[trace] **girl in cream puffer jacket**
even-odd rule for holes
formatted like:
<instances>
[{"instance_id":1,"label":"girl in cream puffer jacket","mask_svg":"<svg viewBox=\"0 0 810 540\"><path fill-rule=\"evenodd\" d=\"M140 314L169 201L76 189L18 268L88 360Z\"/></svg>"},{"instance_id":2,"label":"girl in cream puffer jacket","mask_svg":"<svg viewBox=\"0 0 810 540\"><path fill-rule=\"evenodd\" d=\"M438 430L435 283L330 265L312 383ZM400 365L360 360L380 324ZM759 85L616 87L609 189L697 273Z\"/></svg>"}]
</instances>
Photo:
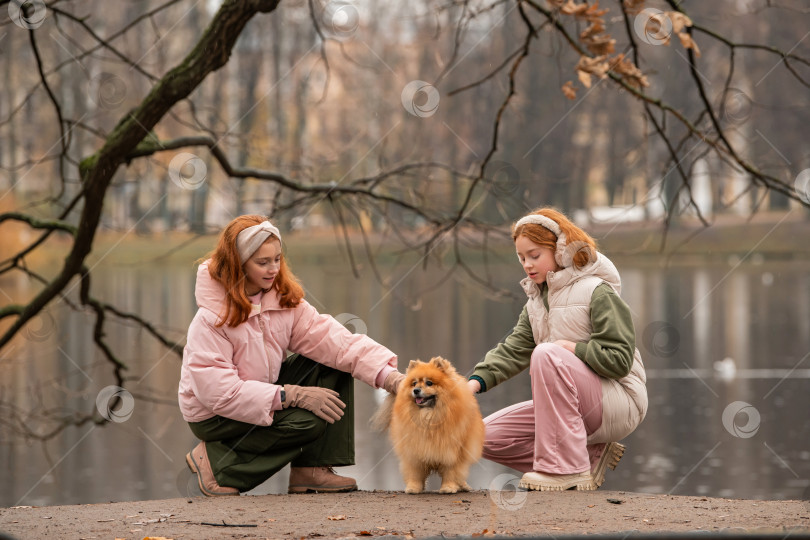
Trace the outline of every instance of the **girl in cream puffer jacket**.
<instances>
[{"instance_id":1,"label":"girl in cream puffer jacket","mask_svg":"<svg viewBox=\"0 0 810 540\"><path fill-rule=\"evenodd\" d=\"M544 207L516 222L513 232L518 257L528 276L520 283L529 298L512 333L477 365L468 383L472 391L487 391L529 367L533 400L506 407L485 419L487 430L484 457L512 467L524 473L520 486L534 490L595 489L602 485L606 467L614 468L625 450L617 441L632 433L644 418L648 405L644 367L635 342L635 334L629 308L619 297L621 286L618 271L609 259L597 251L593 239L558 211Z\"/></svg>"}]
</instances>

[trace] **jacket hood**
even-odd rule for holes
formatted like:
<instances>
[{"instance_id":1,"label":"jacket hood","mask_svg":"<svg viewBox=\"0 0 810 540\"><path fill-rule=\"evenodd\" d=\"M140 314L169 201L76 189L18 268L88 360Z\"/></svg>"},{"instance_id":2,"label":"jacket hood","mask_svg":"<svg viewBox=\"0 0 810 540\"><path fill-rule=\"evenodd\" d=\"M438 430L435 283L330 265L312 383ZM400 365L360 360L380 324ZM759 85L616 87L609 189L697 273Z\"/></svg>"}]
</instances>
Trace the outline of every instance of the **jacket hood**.
<instances>
[{"instance_id":1,"label":"jacket hood","mask_svg":"<svg viewBox=\"0 0 810 540\"><path fill-rule=\"evenodd\" d=\"M581 269L572 265L555 272L548 272L546 279L546 283L551 291L557 290L585 277L596 277L609 284L618 295L621 291L621 281L618 271L612 261L604 255L598 252L595 260ZM521 286L529 298L533 298L541 293L541 288L528 277L520 281Z\"/></svg>"},{"instance_id":2,"label":"jacket hood","mask_svg":"<svg viewBox=\"0 0 810 540\"><path fill-rule=\"evenodd\" d=\"M196 302L199 308L204 308L218 315L224 315L226 306L226 292L223 286L212 278L209 272L209 260L205 260L199 267L197 271L195 289L195 294ZM277 291L271 290L262 296L261 311L254 311L250 316L255 316L258 312L270 309L282 309L279 303Z\"/></svg>"}]
</instances>

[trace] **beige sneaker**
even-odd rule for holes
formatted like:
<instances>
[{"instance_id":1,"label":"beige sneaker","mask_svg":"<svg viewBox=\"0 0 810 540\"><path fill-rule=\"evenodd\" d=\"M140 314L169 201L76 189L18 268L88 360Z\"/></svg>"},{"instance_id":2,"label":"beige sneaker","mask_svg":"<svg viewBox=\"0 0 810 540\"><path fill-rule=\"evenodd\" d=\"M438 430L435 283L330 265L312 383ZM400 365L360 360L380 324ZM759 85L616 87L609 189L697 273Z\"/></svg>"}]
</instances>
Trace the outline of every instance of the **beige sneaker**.
<instances>
[{"instance_id":1,"label":"beige sneaker","mask_svg":"<svg viewBox=\"0 0 810 540\"><path fill-rule=\"evenodd\" d=\"M327 492L345 492L357 490L357 486L356 481L352 478L337 475L331 467L292 467L291 466L288 493Z\"/></svg>"},{"instance_id":2,"label":"beige sneaker","mask_svg":"<svg viewBox=\"0 0 810 540\"><path fill-rule=\"evenodd\" d=\"M535 471L531 471L524 474L518 486L527 490L548 491L561 491L570 489L583 490L595 490L596 487L589 471L585 471L580 473L564 474L552 474Z\"/></svg>"},{"instance_id":3,"label":"beige sneaker","mask_svg":"<svg viewBox=\"0 0 810 540\"><path fill-rule=\"evenodd\" d=\"M219 485L214 477L206 451L204 442L200 442L191 452L186 455L186 461L191 471L197 474L198 482L200 488L203 494L207 496L230 496L239 495L239 490L231 487L224 487Z\"/></svg>"},{"instance_id":4,"label":"beige sneaker","mask_svg":"<svg viewBox=\"0 0 810 540\"><path fill-rule=\"evenodd\" d=\"M604 483L605 473L607 468L614 470L625 452L626 446L617 442L607 443L599 460L591 473L596 488L599 488Z\"/></svg>"}]
</instances>

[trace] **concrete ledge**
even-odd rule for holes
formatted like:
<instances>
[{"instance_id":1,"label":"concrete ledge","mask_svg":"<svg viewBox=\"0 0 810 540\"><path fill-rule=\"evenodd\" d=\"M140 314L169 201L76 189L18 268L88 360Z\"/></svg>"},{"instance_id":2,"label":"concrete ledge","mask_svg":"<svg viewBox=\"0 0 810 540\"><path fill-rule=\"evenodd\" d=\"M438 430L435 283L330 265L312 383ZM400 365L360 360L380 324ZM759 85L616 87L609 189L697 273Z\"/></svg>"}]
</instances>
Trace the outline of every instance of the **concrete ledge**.
<instances>
[{"instance_id":1,"label":"concrete ledge","mask_svg":"<svg viewBox=\"0 0 810 540\"><path fill-rule=\"evenodd\" d=\"M726 537L737 536L791 538L810 537L810 503L803 501L738 500L689 496L654 495L600 490L592 492L565 492L559 493L478 491L449 495L434 493L407 495L402 492L365 491L343 494L276 495L211 498L189 498L68 506L0 508L0 530L17 538L142 538L150 536L172 538L333 538L374 537L419 538L457 536L475 537L520 536L567 538L577 535L602 534L609 538L642 537L692 538L710 536Z\"/></svg>"}]
</instances>

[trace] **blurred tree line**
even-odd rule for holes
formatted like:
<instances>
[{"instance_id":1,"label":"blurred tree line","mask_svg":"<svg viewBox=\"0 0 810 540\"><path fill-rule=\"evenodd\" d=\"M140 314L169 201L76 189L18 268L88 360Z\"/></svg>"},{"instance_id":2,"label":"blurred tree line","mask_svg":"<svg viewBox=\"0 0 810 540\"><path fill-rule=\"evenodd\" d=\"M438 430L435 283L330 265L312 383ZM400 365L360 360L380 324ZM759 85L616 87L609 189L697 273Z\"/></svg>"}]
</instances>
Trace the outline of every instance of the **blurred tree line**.
<instances>
[{"instance_id":1,"label":"blurred tree line","mask_svg":"<svg viewBox=\"0 0 810 540\"><path fill-rule=\"evenodd\" d=\"M278 171L303 183L346 182L398 164L417 161L443 163L456 171L472 172L486 155L493 137L493 119L509 85L506 68L468 90L453 92L489 75L514 54L524 24L514 2L381 2L281 2L271 16L253 18L246 25L225 68L208 78L153 129L161 141L195 133L208 133L234 164ZM112 3L95 0L64 7L72 14L47 13L35 53L24 30L5 23L1 47L3 89L0 99L0 185L8 206L67 205L80 189L77 161L95 151L122 115L139 103L159 77L181 60L205 29L218 2L153 1ZM470 214L488 223L506 223L535 205L554 204L568 211L606 205L639 205L649 217L660 218L662 208L677 207L681 185L664 142L656 138L642 103L628 92L598 83L569 101L560 88L573 78L578 56L550 25L541 25L528 57L515 76L515 94L501 120L498 147L485 172L494 178L489 193ZM113 229L147 231L178 229L205 232L244 212L277 213L292 226L336 224L336 216L322 205L296 221L296 196L271 182L229 177L204 149L190 149L200 160L185 166L171 182L170 165L177 152L156 154L118 169L105 202L102 224ZM797 173L810 166L810 155L803 137L810 113L807 88L783 66L781 57L760 49L737 49L733 74L727 45L696 33L701 55L699 75L731 138L760 169L791 184ZM801 2L713 1L680 3L693 19L735 42L762 44L799 54L810 49L806 34L810 17ZM737 166L688 143L679 152L679 164L693 179L697 173L711 180L703 211L749 213L755 209L788 209L789 196L756 188ZM689 77L687 51L676 42L667 46L640 43L652 96L660 97L691 119L702 111ZM442 201L451 209L466 195L454 173L434 170L411 172L426 177L402 187L418 192L410 195L390 186L393 195ZM409 82L422 80L436 93L437 105L417 116L402 106L402 90ZM67 127L63 137L36 67L38 55ZM608 7L607 30L622 50L623 23L613 2L603 2ZM684 129L671 120L665 128L674 143L683 142ZM430 101L426 91L410 96L417 107ZM807 65L794 62L792 66L807 80ZM109 47L100 47L94 36L102 36ZM68 144L63 160L59 158L60 145Z\"/></svg>"},{"instance_id":2,"label":"blurred tree line","mask_svg":"<svg viewBox=\"0 0 810 540\"><path fill-rule=\"evenodd\" d=\"M351 256L350 231L361 233L372 265L372 233L429 259L432 255L492 288L486 269L478 276L464 262L465 248L487 251L489 235L508 236L508 224L536 206L551 205L596 219L615 207L614 220L670 224L687 213L708 225L719 214L750 215L763 209L806 216L810 200L810 155L804 138L810 112L810 10L802 0L595 0L489 0L413 1L148 0L127 2L0 0L0 278L26 279L38 287L32 295L0 306L0 352L13 347L12 338L53 301L93 313L93 340L110 365L116 384L124 387L126 367L104 335L107 318L133 321L178 355L183 345L167 338L148 321L94 296L88 259L98 230L146 233L173 230L212 233L237 214L267 214L285 230L323 226L343 233ZM72 243L62 265L40 272L28 263L32 253L49 249L49 238L66 235ZM59 424L104 423L94 411Z\"/></svg>"}]
</instances>

